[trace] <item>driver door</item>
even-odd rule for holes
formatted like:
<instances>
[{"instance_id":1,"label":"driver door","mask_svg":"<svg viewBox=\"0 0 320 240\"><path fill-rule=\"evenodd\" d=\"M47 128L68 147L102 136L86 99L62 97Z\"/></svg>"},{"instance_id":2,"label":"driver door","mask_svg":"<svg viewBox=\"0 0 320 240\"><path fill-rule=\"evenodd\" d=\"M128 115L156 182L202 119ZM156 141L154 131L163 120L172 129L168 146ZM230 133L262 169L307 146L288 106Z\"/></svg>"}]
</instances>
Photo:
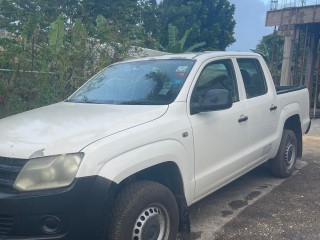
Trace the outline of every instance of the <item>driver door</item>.
<instances>
[{"instance_id":1,"label":"driver door","mask_svg":"<svg viewBox=\"0 0 320 240\"><path fill-rule=\"evenodd\" d=\"M195 178L196 184L195 195L195 199L199 198L211 192L241 173L249 163L246 157L249 152L250 141L249 132L249 123L246 121L247 111L244 101L239 99L238 85L234 70L232 59L224 59L210 62L204 66L198 78L193 90L190 101L190 106L197 103L202 94L213 89L227 89L232 93L233 103L231 108L223 110L194 114L190 114L190 120L193 128L195 157Z\"/></svg>"}]
</instances>

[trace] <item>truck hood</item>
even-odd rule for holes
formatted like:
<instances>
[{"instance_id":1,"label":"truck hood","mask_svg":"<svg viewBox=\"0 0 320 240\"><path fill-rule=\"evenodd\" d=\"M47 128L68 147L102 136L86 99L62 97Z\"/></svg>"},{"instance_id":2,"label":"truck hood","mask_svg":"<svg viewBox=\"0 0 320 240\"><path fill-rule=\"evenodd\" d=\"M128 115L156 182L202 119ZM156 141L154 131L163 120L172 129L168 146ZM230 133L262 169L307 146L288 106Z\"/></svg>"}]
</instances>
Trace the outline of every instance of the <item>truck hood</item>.
<instances>
[{"instance_id":1,"label":"truck hood","mask_svg":"<svg viewBox=\"0 0 320 240\"><path fill-rule=\"evenodd\" d=\"M0 120L0 156L5 157L26 159L51 155L78 152L86 146L93 142L116 133L156 119L162 116L167 111L168 106L105 105L95 104L71 103L63 102L9 117Z\"/></svg>"}]
</instances>

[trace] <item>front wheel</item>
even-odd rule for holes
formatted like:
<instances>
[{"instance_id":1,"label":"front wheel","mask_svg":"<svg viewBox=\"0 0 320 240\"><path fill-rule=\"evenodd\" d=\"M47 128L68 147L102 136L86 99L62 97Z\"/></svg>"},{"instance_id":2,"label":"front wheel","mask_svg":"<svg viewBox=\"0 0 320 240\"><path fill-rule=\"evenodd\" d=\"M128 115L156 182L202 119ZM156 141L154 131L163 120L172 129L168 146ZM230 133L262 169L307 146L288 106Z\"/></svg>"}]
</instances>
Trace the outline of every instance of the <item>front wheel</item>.
<instances>
[{"instance_id":1,"label":"front wheel","mask_svg":"<svg viewBox=\"0 0 320 240\"><path fill-rule=\"evenodd\" d=\"M159 183L147 181L141 181L139 182L133 183L126 187L119 193L115 199L112 212L112 217L108 235L108 239L117 240L170 240L176 239L178 228L179 217L177 204L173 195L169 189Z\"/></svg>"},{"instance_id":2,"label":"front wheel","mask_svg":"<svg viewBox=\"0 0 320 240\"><path fill-rule=\"evenodd\" d=\"M297 158L297 139L295 134L292 130L284 129L281 141L278 152L275 158L271 160L270 161L270 168L273 175L277 177L286 178L292 175L293 172L296 164Z\"/></svg>"}]
</instances>

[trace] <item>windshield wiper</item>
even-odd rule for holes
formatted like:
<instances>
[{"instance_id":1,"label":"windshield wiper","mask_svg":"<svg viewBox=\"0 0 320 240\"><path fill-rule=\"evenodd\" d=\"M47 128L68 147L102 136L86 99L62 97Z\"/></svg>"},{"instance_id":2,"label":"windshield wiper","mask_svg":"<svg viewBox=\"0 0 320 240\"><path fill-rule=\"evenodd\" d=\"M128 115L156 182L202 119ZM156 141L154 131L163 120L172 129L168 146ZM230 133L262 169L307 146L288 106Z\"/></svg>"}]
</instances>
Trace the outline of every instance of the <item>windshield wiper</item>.
<instances>
[{"instance_id":1,"label":"windshield wiper","mask_svg":"<svg viewBox=\"0 0 320 240\"><path fill-rule=\"evenodd\" d=\"M98 104L98 102L93 100L84 99L82 100L72 99L68 99L66 100L65 101L65 102L80 103L87 103Z\"/></svg>"},{"instance_id":2,"label":"windshield wiper","mask_svg":"<svg viewBox=\"0 0 320 240\"><path fill-rule=\"evenodd\" d=\"M79 103L97 104L106 104L123 105L166 105L166 103L161 102L143 101L139 100L125 101L97 101L86 99L80 99L82 100L76 99L68 99L64 101L66 102Z\"/></svg>"},{"instance_id":3,"label":"windshield wiper","mask_svg":"<svg viewBox=\"0 0 320 240\"><path fill-rule=\"evenodd\" d=\"M113 104L126 105L168 105L164 102L148 101L124 101L122 102L116 102Z\"/></svg>"},{"instance_id":4,"label":"windshield wiper","mask_svg":"<svg viewBox=\"0 0 320 240\"><path fill-rule=\"evenodd\" d=\"M143 101L138 101L132 100L134 101L123 101L118 103L118 104L123 105L149 105L153 103L149 102Z\"/></svg>"}]
</instances>

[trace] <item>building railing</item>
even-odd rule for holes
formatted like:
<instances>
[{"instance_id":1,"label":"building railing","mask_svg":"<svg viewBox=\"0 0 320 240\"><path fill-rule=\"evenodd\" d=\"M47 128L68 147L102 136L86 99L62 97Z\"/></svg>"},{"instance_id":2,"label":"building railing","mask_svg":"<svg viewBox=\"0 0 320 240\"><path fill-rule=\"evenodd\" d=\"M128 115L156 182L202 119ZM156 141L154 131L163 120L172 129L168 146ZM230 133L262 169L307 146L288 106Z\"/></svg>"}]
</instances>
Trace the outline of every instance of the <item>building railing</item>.
<instances>
[{"instance_id":1,"label":"building railing","mask_svg":"<svg viewBox=\"0 0 320 240\"><path fill-rule=\"evenodd\" d=\"M285 8L296 7L301 7L305 6L316 5L320 4L320 0L271 0L271 3L270 10L277 10Z\"/></svg>"}]
</instances>

